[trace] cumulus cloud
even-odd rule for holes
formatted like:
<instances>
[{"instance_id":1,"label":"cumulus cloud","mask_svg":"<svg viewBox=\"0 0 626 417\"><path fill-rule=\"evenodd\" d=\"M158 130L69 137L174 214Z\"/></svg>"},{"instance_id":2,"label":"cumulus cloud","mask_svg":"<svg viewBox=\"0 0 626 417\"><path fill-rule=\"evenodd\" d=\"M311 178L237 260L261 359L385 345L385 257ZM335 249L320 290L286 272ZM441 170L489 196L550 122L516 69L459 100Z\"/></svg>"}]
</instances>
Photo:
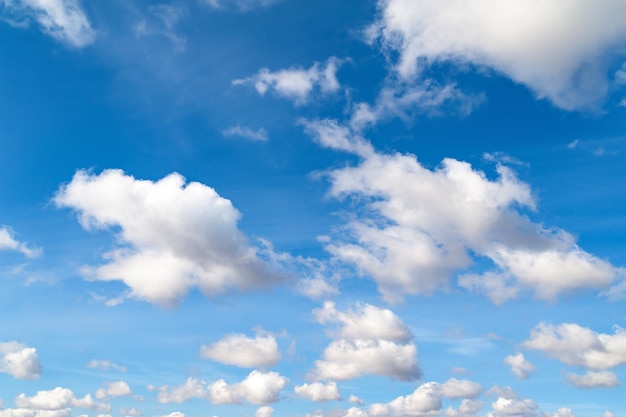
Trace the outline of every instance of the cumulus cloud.
<instances>
[{"instance_id":1,"label":"cumulus cloud","mask_svg":"<svg viewBox=\"0 0 626 417\"><path fill-rule=\"evenodd\" d=\"M326 173L331 185L329 196L339 199L352 198L359 208L340 232L327 240L326 249L338 260L354 266L360 274L373 278L387 301L395 302L407 294L429 294L448 287L450 278L462 273L458 280L460 286L472 291L485 293L498 305L517 296L521 290L532 290L537 298L554 301L561 293L582 289L605 289L624 271L584 251L576 245L574 236L561 229L549 228L530 220L526 213L536 211L536 202L529 185L521 181L509 166L496 164L496 177L492 180L483 172L473 169L469 163L449 158L444 159L439 167L430 169L421 165L414 155L397 153L389 154L375 151L367 141L349 128L334 121L312 121L305 124L306 129L321 146L354 153L362 159L357 165L333 170ZM493 269L477 274L467 271L475 259L486 260L494 265Z\"/></svg>"},{"instance_id":2,"label":"cumulus cloud","mask_svg":"<svg viewBox=\"0 0 626 417\"><path fill-rule=\"evenodd\" d=\"M96 393L96 397L99 399L104 399L109 397L113 397L124 396L132 394L132 392L127 382L123 381L117 381L113 382L109 382L105 383L106 387L99 389Z\"/></svg>"},{"instance_id":3,"label":"cumulus cloud","mask_svg":"<svg viewBox=\"0 0 626 417\"><path fill-rule=\"evenodd\" d=\"M597 333L592 330L573 323L566 323L555 326L544 322L532 329L529 339L521 345L526 348L542 352L547 356L569 365L579 366L597 371L604 370L626 363L626 331L618 326L614 326L614 334Z\"/></svg>"},{"instance_id":4,"label":"cumulus cloud","mask_svg":"<svg viewBox=\"0 0 626 417\"><path fill-rule=\"evenodd\" d=\"M201 356L214 360L221 363L248 368L272 366L277 364L281 357L275 337L271 335L262 336L258 335L254 338L250 338L242 334L229 335L218 341L210 345L202 346L200 352Z\"/></svg>"},{"instance_id":5,"label":"cumulus cloud","mask_svg":"<svg viewBox=\"0 0 626 417\"><path fill-rule=\"evenodd\" d=\"M193 378L189 378L184 384L170 389L166 386L152 388L158 392L158 401L162 403L181 403L193 398L201 398L210 400L214 404L239 404L245 402L258 405L265 405L278 401L280 393L287 383L287 379L275 372L262 372L254 370L241 382L229 385L225 380L221 379L209 385L204 381Z\"/></svg>"},{"instance_id":6,"label":"cumulus cloud","mask_svg":"<svg viewBox=\"0 0 626 417\"><path fill-rule=\"evenodd\" d=\"M15 405L22 409L45 411L58 411L63 412L71 406L96 410L106 411L110 411L110 406L105 403L96 403L89 393L82 398L77 398L72 390L61 387L57 387L51 390L39 391L34 396L30 397L23 393L18 395L15 399Z\"/></svg>"},{"instance_id":7,"label":"cumulus cloud","mask_svg":"<svg viewBox=\"0 0 626 417\"><path fill-rule=\"evenodd\" d=\"M268 406L262 406L257 409L255 413L255 417L272 417L273 415L274 410L272 407Z\"/></svg>"},{"instance_id":8,"label":"cumulus cloud","mask_svg":"<svg viewBox=\"0 0 626 417\"><path fill-rule=\"evenodd\" d=\"M39 378L41 374L41 367L36 349L13 341L11 342L0 342L0 372L6 373L11 375L15 378L20 379L34 380Z\"/></svg>"},{"instance_id":9,"label":"cumulus cloud","mask_svg":"<svg viewBox=\"0 0 626 417\"><path fill-rule=\"evenodd\" d=\"M487 417L538 417L546 415L539 410L538 406L533 400L526 398L520 398L516 392L509 388L494 387L488 391L488 394L497 395L498 398L491 404L491 410L487 415Z\"/></svg>"},{"instance_id":10,"label":"cumulus cloud","mask_svg":"<svg viewBox=\"0 0 626 417\"><path fill-rule=\"evenodd\" d=\"M77 212L81 225L87 230L98 229L118 231L116 237L120 245L104 256L108 263L97 267L84 268L86 278L105 281L120 280L130 287L132 296L164 305L173 305L193 287L197 287L208 296L214 296L233 287L243 290L271 285L284 277L270 271L266 263L259 258L260 249L252 246L236 226L241 215L229 201L218 195L214 189L197 182L186 183L180 174L171 174L158 181L138 180L118 170L106 170L98 175L79 170L70 183L61 187L53 199L57 206L72 208Z\"/></svg>"},{"instance_id":11,"label":"cumulus cloud","mask_svg":"<svg viewBox=\"0 0 626 417\"><path fill-rule=\"evenodd\" d=\"M401 380L414 380L421 375L417 360L417 348L413 342L411 332L392 311L365 304L359 304L351 311L345 313L337 311L333 302L325 302L323 308L314 310L313 314L320 324L335 323L340 327L329 332L334 338L323 354L323 360L316 361L312 376L317 379L332 380L343 380L355 378L368 374L382 375Z\"/></svg>"},{"instance_id":12,"label":"cumulus cloud","mask_svg":"<svg viewBox=\"0 0 626 417\"><path fill-rule=\"evenodd\" d=\"M0 251L5 250L10 250L17 251L29 258L34 258L41 255L41 249L32 246L26 243L20 242L15 239L13 231L9 227L5 226L0 226Z\"/></svg>"},{"instance_id":13,"label":"cumulus cloud","mask_svg":"<svg viewBox=\"0 0 626 417\"><path fill-rule=\"evenodd\" d=\"M80 48L89 44L95 40L96 34L86 14L78 0L0 0L0 13L4 15L11 21L21 26L27 25L31 21L36 21L45 34L69 46Z\"/></svg>"},{"instance_id":14,"label":"cumulus cloud","mask_svg":"<svg viewBox=\"0 0 626 417\"><path fill-rule=\"evenodd\" d=\"M467 1L445 0L434 3L427 0L379 0L380 18L368 29L371 41L379 41L384 49L399 52L399 59L393 63L397 74L404 79L413 79L434 64L445 62L461 66L469 63L481 68L489 68L529 88L540 98L547 98L560 108L571 109L592 106L604 97L608 89L608 68L613 54L617 52L626 39L626 24L620 17L626 13L626 6L623 2L608 0L593 2L560 0L549 2L516 0L504 3L497 0L473 0Z\"/></svg>"},{"instance_id":15,"label":"cumulus cloud","mask_svg":"<svg viewBox=\"0 0 626 417\"><path fill-rule=\"evenodd\" d=\"M457 409L449 407L445 410L443 414L447 417L472 417L476 416L478 412L482 409L483 405L482 401L471 399L463 399L461 403Z\"/></svg>"},{"instance_id":16,"label":"cumulus cloud","mask_svg":"<svg viewBox=\"0 0 626 417\"><path fill-rule=\"evenodd\" d=\"M588 371L585 375L580 375L569 373L566 376L566 381L580 389L603 388L609 388L619 386L620 382L616 375L610 371L602 371L596 372L592 371Z\"/></svg>"},{"instance_id":17,"label":"cumulus cloud","mask_svg":"<svg viewBox=\"0 0 626 417\"><path fill-rule=\"evenodd\" d=\"M313 382L315 383L299 385L294 388L295 393L300 396L308 399L314 402L330 401L335 400L340 400L341 396L338 388L336 382L330 382L326 384L323 384L319 382Z\"/></svg>"},{"instance_id":18,"label":"cumulus cloud","mask_svg":"<svg viewBox=\"0 0 626 417\"><path fill-rule=\"evenodd\" d=\"M536 368L533 364L526 360L523 354L518 352L514 355L510 355L505 358L504 361L505 364L511 367L511 373L520 379L529 379L530 373L535 372Z\"/></svg>"},{"instance_id":19,"label":"cumulus cloud","mask_svg":"<svg viewBox=\"0 0 626 417\"><path fill-rule=\"evenodd\" d=\"M266 130L262 128L255 130L247 127L243 127L239 125L236 125L222 131L223 136L228 137L239 137L254 141L264 142L268 141L268 135Z\"/></svg>"},{"instance_id":20,"label":"cumulus cloud","mask_svg":"<svg viewBox=\"0 0 626 417\"><path fill-rule=\"evenodd\" d=\"M337 58L331 56L322 68L316 63L308 69L300 67L295 67L272 72L267 68L262 68L254 75L247 78L234 80L232 85L245 85L249 84L253 85L257 92L263 96L269 91L273 92L277 95L293 101L297 105L305 104L316 88L323 94L328 94L336 92L341 87L335 75L342 61Z\"/></svg>"},{"instance_id":21,"label":"cumulus cloud","mask_svg":"<svg viewBox=\"0 0 626 417\"><path fill-rule=\"evenodd\" d=\"M128 369L124 366L120 365L108 360L94 360L96 359L90 361L87 365L88 368L95 369L105 370L107 371L112 369L121 372L125 373Z\"/></svg>"}]
</instances>

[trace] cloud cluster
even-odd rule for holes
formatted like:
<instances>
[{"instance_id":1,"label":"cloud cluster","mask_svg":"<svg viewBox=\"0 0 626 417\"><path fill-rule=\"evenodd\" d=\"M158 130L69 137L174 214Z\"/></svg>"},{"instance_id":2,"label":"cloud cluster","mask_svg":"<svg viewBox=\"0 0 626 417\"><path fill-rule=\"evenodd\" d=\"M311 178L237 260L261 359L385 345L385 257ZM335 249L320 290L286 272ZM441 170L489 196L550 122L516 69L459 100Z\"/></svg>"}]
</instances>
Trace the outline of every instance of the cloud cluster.
<instances>
[{"instance_id":1,"label":"cloud cluster","mask_svg":"<svg viewBox=\"0 0 626 417\"><path fill-rule=\"evenodd\" d=\"M368 374L381 375L400 380L413 380L419 378L421 374L417 361L417 348L412 341L413 337L410 331L392 311L365 304L358 304L353 311L341 312L336 310L334 302L325 302L323 308L314 310L314 315L320 324L335 323L340 327L329 332L334 338L324 352L322 360L316 361L312 376L321 380L343 380L357 378Z\"/></svg>"},{"instance_id":2,"label":"cloud cluster","mask_svg":"<svg viewBox=\"0 0 626 417\"><path fill-rule=\"evenodd\" d=\"M33 247L26 243L20 242L15 239L14 234L10 228L6 226L2 226L0 229L0 251L5 250L10 250L17 251L29 258L33 258L39 256L41 253L41 249Z\"/></svg>"},{"instance_id":3,"label":"cloud cluster","mask_svg":"<svg viewBox=\"0 0 626 417\"><path fill-rule=\"evenodd\" d=\"M517 178L512 169L499 163L496 167L497 178L491 179L465 162L446 157L436 169L425 168L412 154L387 154L375 151L365 139L335 121L307 121L304 128L323 146L358 154L361 158L360 164L330 171L326 173L331 185L329 195L338 199L352 198L362 207L344 228L345 233L329 240L325 248L338 259L354 266L361 274L374 278L386 300L396 301L406 294L429 294L448 286L450 277L470 268L475 257L490 261L495 267L480 274L466 273L459 277L459 285L470 290L485 293L498 305L517 296L521 289L532 289L537 299L554 300L562 293L584 288L605 289L621 274L620 270L584 251L576 245L574 236L561 229L545 227L532 221L525 212L536 211L536 202L529 186Z\"/></svg>"},{"instance_id":4,"label":"cloud cluster","mask_svg":"<svg viewBox=\"0 0 626 417\"><path fill-rule=\"evenodd\" d=\"M20 379L34 380L39 378L41 374L41 367L36 349L17 342L0 342L0 372L6 373L11 375L15 378Z\"/></svg>"},{"instance_id":5,"label":"cloud cluster","mask_svg":"<svg viewBox=\"0 0 626 417\"><path fill-rule=\"evenodd\" d=\"M69 46L80 48L92 43L96 37L96 33L80 3L79 0L0 0L0 14L4 15L16 26L24 26L33 20L37 22L45 34Z\"/></svg>"},{"instance_id":6,"label":"cloud cluster","mask_svg":"<svg viewBox=\"0 0 626 417\"><path fill-rule=\"evenodd\" d=\"M56 415L59 413L63 415L72 407L84 408L99 411L110 411L110 405L105 403L99 403L93 400L90 394L86 394L83 398L77 398L71 389L59 387L45 391L38 391L35 396L29 397L22 393L15 398L15 405L19 408L13 411L17 412L21 409L30 410L39 412L46 411L53 412L52 415ZM41 413L37 413L34 415L41 415Z\"/></svg>"},{"instance_id":7,"label":"cloud cluster","mask_svg":"<svg viewBox=\"0 0 626 417\"><path fill-rule=\"evenodd\" d=\"M258 335L254 338L250 338L242 334L232 334L210 345L201 346L200 352L201 356L222 363L247 368L264 367L276 365L279 361L281 357L275 337L272 335Z\"/></svg>"},{"instance_id":8,"label":"cloud cluster","mask_svg":"<svg viewBox=\"0 0 626 417\"><path fill-rule=\"evenodd\" d=\"M367 31L371 41L380 43L383 49L399 52L399 58L393 63L397 73L403 80L418 77L432 65L444 62L462 66L469 63L480 68L489 68L529 88L540 98L546 98L565 110L593 106L604 97L609 87L608 74L610 52L618 52L626 39L626 22L621 18L626 12L626 3L613 0L602 0L595 2L558 0L549 2L517 0L504 2L497 0L442 0L434 3L427 0L379 0L379 18Z\"/></svg>"},{"instance_id":9,"label":"cloud cluster","mask_svg":"<svg viewBox=\"0 0 626 417\"><path fill-rule=\"evenodd\" d=\"M281 392L287 383L287 379L275 372L262 372L255 370L250 373L241 383L229 384L222 379L210 384L194 378L190 378L182 385L170 389L166 386L150 388L159 392L158 401L165 404L172 403L181 403L193 398L200 398L209 400L214 404L240 404L244 402L259 405L265 405L278 401Z\"/></svg>"},{"instance_id":10,"label":"cloud cluster","mask_svg":"<svg viewBox=\"0 0 626 417\"><path fill-rule=\"evenodd\" d=\"M340 87L336 74L342 60L333 57L328 59L324 66L320 68L319 62L307 69L296 67L272 72L267 68L262 68L254 75L247 78L234 80L232 85L245 85L249 84L253 85L257 92L263 96L269 91L273 91L276 95L292 100L297 106L306 103L316 87L323 94L328 94L336 92Z\"/></svg>"},{"instance_id":11,"label":"cloud cluster","mask_svg":"<svg viewBox=\"0 0 626 417\"><path fill-rule=\"evenodd\" d=\"M71 182L59 189L54 199L55 205L74 209L78 214L80 224L87 230L98 229L119 231L116 235L119 246L104 256L109 262L101 266L85 268L84 273L90 279L106 281L120 280L130 287L132 296L164 305L173 305L192 288L197 287L208 296L213 296L234 287L242 290L267 286L281 280L282 276L271 271L259 255L260 250L252 246L236 226L240 216L230 201L219 196L214 189L197 182L185 183L184 177L173 173L158 181L139 180L118 170L106 170L97 175L84 171L77 172Z\"/></svg>"}]
</instances>

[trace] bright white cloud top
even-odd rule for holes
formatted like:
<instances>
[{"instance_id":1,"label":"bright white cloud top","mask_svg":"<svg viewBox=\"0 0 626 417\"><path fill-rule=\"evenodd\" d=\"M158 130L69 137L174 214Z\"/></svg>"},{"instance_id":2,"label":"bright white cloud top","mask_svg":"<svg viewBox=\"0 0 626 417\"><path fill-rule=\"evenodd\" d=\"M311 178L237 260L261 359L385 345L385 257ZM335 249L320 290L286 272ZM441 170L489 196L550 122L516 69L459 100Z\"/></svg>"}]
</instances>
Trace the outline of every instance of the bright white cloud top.
<instances>
[{"instance_id":1,"label":"bright white cloud top","mask_svg":"<svg viewBox=\"0 0 626 417\"><path fill-rule=\"evenodd\" d=\"M166 1L0 0L0 298L0 417L272 417L626 417L622 383L626 377L626 223L624 107L626 92L626 4L621 0L318 0L236 0Z\"/></svg>"}]
</instances>

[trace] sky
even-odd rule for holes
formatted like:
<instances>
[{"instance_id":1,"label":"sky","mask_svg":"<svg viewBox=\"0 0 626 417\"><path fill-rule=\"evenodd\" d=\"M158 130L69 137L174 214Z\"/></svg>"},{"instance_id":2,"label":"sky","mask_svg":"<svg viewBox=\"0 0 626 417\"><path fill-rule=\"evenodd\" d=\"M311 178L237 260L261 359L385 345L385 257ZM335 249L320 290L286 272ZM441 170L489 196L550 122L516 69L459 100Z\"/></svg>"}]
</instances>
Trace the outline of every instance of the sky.
<instances>
[{"instance_id":1,"label":"sky","mask_svg":"<svg viewBox=\"0 0 626 417\"><path fill-rule=\"evenodd\" d=\"M626 347L626 169L626 2L619 0L342 0L197 0L165 2L146 0L0 0L0 417L440 417L625 417Z\"/></svg>"}]
</instances>

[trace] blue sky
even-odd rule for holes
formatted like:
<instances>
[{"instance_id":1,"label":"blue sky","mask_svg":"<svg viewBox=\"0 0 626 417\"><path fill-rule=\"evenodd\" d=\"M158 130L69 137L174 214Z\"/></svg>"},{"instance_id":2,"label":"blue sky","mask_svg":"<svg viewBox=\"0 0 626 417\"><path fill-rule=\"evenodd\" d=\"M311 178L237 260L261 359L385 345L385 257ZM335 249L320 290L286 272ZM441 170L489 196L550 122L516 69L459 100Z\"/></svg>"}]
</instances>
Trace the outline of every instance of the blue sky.
<instances>
[{"instance_id":1,"label":"blue sky","mask_svg":"<svg viewBox=\"0 0 626 417\"><path fill-rule=\"evenodd\" d=\"M624 415L626 258L625 127L626 97L626 3L619 1L380 0L376 1L234 0L152 1L0 0L0 360L0 417L140 417L282 416L337 417L410 416L475 417L611 417Z\"/></svg>"}]
</instances>

